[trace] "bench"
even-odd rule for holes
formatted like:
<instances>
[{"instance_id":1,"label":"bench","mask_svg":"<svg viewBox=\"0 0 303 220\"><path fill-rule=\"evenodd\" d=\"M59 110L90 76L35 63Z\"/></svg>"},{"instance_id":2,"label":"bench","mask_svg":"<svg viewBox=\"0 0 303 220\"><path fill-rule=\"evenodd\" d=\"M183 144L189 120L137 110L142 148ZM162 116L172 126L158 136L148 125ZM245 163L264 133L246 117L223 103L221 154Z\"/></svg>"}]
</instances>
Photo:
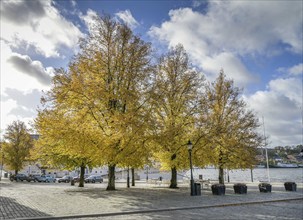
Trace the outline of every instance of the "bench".
<instances>
[{"instance_id":1,"label":"bench","mask_svg":"<svg viewBox=\"0 0 303 220\"><path fill-rule=\"evenodd\" d=\"M206 189L209 189L211 185L210 179L205 180L201 179L198 180L194 182L196 182L200 183L202 186L202 190L204 187L204 186L208 188Z\"/></svg>"}]
</instances>

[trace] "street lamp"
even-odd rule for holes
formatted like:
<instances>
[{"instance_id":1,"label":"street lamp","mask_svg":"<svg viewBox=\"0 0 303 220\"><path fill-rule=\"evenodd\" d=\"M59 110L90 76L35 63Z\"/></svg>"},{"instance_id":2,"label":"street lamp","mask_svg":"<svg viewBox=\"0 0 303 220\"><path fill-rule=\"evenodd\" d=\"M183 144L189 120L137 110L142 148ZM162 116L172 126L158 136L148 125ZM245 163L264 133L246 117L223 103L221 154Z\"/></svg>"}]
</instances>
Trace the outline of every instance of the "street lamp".
<instances>
[{"instance_id":1,"label":"street lamp","mask_svg":"<svg viewBox=\"0 0 303 220\"><path fill-rule=\"evenodd\" d=\"M0 182L2 179L2 175L3 167L4 161L3 163L4 158L2 146L0 146L1 158L1 168L0 172L1 170L0 175Z\"/></svg>"},{"instance_id":2,"label":"street lamp","mask_svg":"<svg viewBox=\"0 0 303 220\"><path fill-rule=\"evenodd\" d=\"M190 193L191 191L190 195L192 196L196 195L194 193L194 181L193 176L192 161L192 144L190 140L189 140L187 144L188 152L189 152L190 166L191 175L190 184Z\"/></svg>"},{"instance_id":3,"label":"street lamp","mask_svg":"<svg viewBox=\"0 0 303 220\"><path fill-rule=\"evenodd\" d=\"M147 165L145 166L146 170L146 180L148 183L148 173L149 165Z\"/></svg>"}]
</instances>

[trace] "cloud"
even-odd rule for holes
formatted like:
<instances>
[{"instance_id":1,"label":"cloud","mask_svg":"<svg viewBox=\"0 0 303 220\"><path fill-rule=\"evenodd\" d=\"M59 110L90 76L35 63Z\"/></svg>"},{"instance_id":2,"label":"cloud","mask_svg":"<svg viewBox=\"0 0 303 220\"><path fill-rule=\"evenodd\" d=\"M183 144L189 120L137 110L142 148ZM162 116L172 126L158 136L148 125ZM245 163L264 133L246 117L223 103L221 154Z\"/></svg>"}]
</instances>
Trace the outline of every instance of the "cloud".
<instances>
[{"instance_id":1,"label":"cloud","mask_svg":"<svg viewBox=\"0 0 303 220\"><path fill-rule=\"evenodd\" d=\"M40 105L40 99L43 93L40 91L36 89L31 90L26 92L21 91L17 89L7 88L4 93L5 94L1 95L1 100L3 101L14 100L18 106L21 106L22 108L29 109L33 111Z\"/></svg>"},{"instance_id":2,"label":"cloud","mask_svg":"<svg viewBox=\"0 0 303 220\"><path fill-rule=\"evenodd\" d=\"M294 66L288 69L289 74L294 75L302 75L303 71L303 63L301 63L299 64Z\"/></svg>"},{"instance_id":3,"label":"cloud","mask_svg":"<svg viewBox=\"0 0 303 220\"><path fill-rule=\"evenodd\" d=\"M132 15L130 11L131 10L126 10L124 11L119 11L118 13L114 14L119 18L132 29L136 28L139 24Z\"/></svg>"},{"instance_id":4,"label":"cloud","mask_svg":"<svg viewBox=\"0 0 303 220\"><path fill-rule=\"evenodd\" d=\"M286 97L290 100L299 108L302 104L302 96L299 95L302 94L302 81L298 80L298 78L291 77L291 78L282 79L282 78L277 79L269 81L269 90L281 96L285 96Z\"/></svg>"},{"instance_id":5,"label":"cloud","mask_svg":"<svg viewBox=\"0 0 303 220\"><path fill-rule=\"evenodd\" d=\"M179 43L183 44L192 59L194 64L199 66L207 74L214 75L214 69L209 65L214 64L218 65L217 70L228 63L220 61L232 60L233 71L238 73L232 76L236 83L248 82L253 79L252 74L247 69L243 69L241 58L248 55L252 57L256 55L270 56L285 51L291 51L294 53L302 53L302 2L298 1L289 2L279 1L274 2L270 1L263 1L257 3L253 1L209 1L206 10L201 13L190 8L182 8L169 11L169 20L165 21L159 26L151 26L149 34L155 42L160 41L165 43L170 47ZM230 71L226 71L227 76ZM240 71L244 71L242 75Z\"/></svg>"},{"instance_id":6,"label":"cloud","mask_svg":"<svg viewBox=\"0 0 303 220\"><path fill-rule=\"evenodd\" d=\"M284 67L280 67L276 70L281 73L285 73L291 76L298 76L303 74L303 63L300 63L298 64L288 68Z\"/></svg>"},{"instance_id":7,"label":"cloud","mask_svg":"<svg viewBox=\"0 0 303 220\"><path fill-rule=\"evenodd\" d=\"M39 61L32 61L30 57L26 55L25 56L17 55L13 55L7 60L12 64L13 64L16 69L36 79L41 83L45 85L50 85L51 81L51 77L50 76L44 68L41 62Z\"/></svg>"},{"instance_id":8,"label":"cloud","mask_svg":"<svg viewBox=\"0 0 303 220\"><path fill-rule=\"evenodd\" d=\"M7 20L18 25L26 24L31 22L32 19L40 18L46 15L46 12L44 8L43 2L38 0L33 0L29 1L2 1L1 4L1 8L0 10L2 15L2 19Z\"/></svg>"},{"instance_id":9,"label":"cloud","mask_svg":"<svg viewBox=\"0 0 303 220\"><path fill-rule=\"evenodd\" d=\"M271 146L275 146L296 145L301 143L301 125L302 121L301 114L302 96L297 94L302 94L302 86L300 80L293 78L289 78L285 79L276 79L269 82L267 91L259 91L254 94L250 96L244 97L249 107L255 111L260 117L261 122L262 121L261 116L264 116L265 123L266 133L270 135L269 141L271 142Z\"/></svg>"},{"instance_id":10,"label":"cloud","mask_svg":"<svg viewBox=\"0 0 303 220\"><path fill-rule=\"evenodd\" d=\"M61 56L60 51L66 47L74 50L78 42L78 40L82 35L81 31L71 22L65 19L56 8L52 5L52 1L48 0L42 1L1 1L1 38L7 42L13 48L19 48L26 49L29 47L35 48L36 52L46 57L57 57Z\"/></svg>"},{"instance_id":11,"label":"cloud","mask_svg":"<svg viewBox=\"0 0 303 220\"><path fill-rule=\"evenodd\" d=\"M25 56L18 53L14 53L6 41L0 40L1 45L0 68L1 75L0 86L1 94L5 93L6 88L18 88L18 90L25 92L34 89L43 90L47 90L50 88L49 79L52 76L54 68L50 67L44 67L42 63L36 60L34 62L29 56ZM37 80L33 80L34 77Z\"/></svg>"},{"instance_id":12,"label":"cloud","mask_svg":"<svg viewBox=\"0 0 303 220\"><path fill-rule=\"evenodd\" d=\"M90 32L94 29L92 29L95 24L95 18L99 16L98 15L97 12L91 9L88 9L85 16L81 12L79 15L80 19L84 22L89 32Z\"/></svg>"},{"instance_id":13,"label":"cloud","mask_svg":"<svg viewBox=\"0 0 303 220\"><path fill-rule=\"evenodd\" d=\"M74 0L72 0L70 1L73 8L75 8L77 4L78 3Z\"/></svg>"},{"instance_id":14,"label":"cloud","mask_svg":"<svg viewBox=\"0 0 303 220\"><path fill-rule=\"evenodd\" d=\"M255 82L258 80L257 78L252 76L251 74L238 58L236 57L231 53L227 52L223 52L213 57L207 57L203 60L201 60L201 67L202 65L204 71L211 73L209 80L214 81L221 69L223 69L226 74L231 78L236 80L238 85L243 86L249 83L250 82Z\"/></svg>"},{"instance_id":15,"label":"cloud","mask_svg":"<svg viewBox=\"0 0 303 220\"><path fill-rule=\"evenodd\" d=\"M25 92L17 89L7 88L5 90L1 95L1 129L3 129L14 120L21 120L26 123L31 122L33 118L37 117L37 108L40 104L40 99L42 95L42 92L36 89L30 90Z\"/></svg>"}]
</instances>

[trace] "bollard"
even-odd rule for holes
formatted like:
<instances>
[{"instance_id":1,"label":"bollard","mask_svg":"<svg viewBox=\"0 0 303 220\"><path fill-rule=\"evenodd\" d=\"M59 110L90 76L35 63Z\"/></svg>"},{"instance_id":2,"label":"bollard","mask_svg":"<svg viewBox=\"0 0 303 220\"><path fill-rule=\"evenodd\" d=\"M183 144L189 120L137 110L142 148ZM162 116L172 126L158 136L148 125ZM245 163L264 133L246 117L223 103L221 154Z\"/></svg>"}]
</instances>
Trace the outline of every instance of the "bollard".
<instances>
[{"instance_id":1,"label":"bollard","mask_svg":"<svg viewBox=\"0 0 303 220\"><path fill-rule=\"evenodd\" d=\"M296 191L296 183L294 182L285 182L284 184L286 192L287 191Z\"/></svg>"},{"instance_id":2,"label":"bollard","mask_svg":"<svg viewBox=\"0 0 303 220\"><path fill-rule=\"evenodd\" d=\"M215 195L225 195L225 185L223 184L214 184L211 186L212 192L212 194Z\"/></svg>"},{"instance_id":3,"label":"bollard","mask_svg":"<svg viewBox=\"0 0 303 220\"><path fill-rule=\"evenodd\" d=\"M74 186L75 184L75 180L73 178L71 181L71 186Z\"/></svg>"},{"instance_id":4,"label":"bollard","mask_svg":"<svg viewBox=\"0 0 303 220\"><path fill-rule=\"evenodd\" d=\"M233 186L235 194L247 194L247 188L246 184L238 183L239 184L234 184L234 186Z\"/></svg>"},{"instance_id":5,"label":"bollard","mask_svg":"<svg viewBox=\"0 0 303 220\"><path fill-rule=\"evenodd\" d=\"M266 192L271 192L272 188L272 185L268 183L260 183L259 186L259 191L261 192L268 193Z\"/></svg>"}]
</instances>

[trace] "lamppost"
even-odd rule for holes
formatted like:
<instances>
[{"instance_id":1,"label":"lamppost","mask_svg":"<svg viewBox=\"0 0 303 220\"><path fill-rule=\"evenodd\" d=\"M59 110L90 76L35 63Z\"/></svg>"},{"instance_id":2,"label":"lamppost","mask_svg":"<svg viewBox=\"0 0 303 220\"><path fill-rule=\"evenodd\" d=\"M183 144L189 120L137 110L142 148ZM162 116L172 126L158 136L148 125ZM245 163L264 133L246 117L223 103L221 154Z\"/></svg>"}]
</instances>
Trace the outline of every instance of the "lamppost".
<instances>
[{"instance_id":1,"label":"lamppost","mask_svg":"<svg viewBox=\"0 0 303 220\"><path fill-rule=\"evenodd\" d=\"M2 152L1 159L1 163L0 167L1 165L0 176L0 182L2 180L2 176L3 166L3 162L4 156L3 158L3 154Z\"/></svg>"},{"instance_id":2,"label":"lamppost","mask_svg":"<svg viewBox=\"0 0 303 220\"><path fill-rule=\"evenodd\" d=\"M146 170L146 180L148 183L148 173L149 165L147 165L145 166Z\"/></svg>"},{"instance_id":3,"label":"lamppost","mask_svg":"<svg viewBox=\"0 0 303 220\"><path fill-rule=\"evenodd\" d=\"M2 179L2 175L3 167L4 161L3 163L4 158L2 146L0 145L1 159L1 168L0 172L1 170L0 175L0 182Z\"/></svg>"},{"instance_id":4,"label":"lamppost","mask_svg":"<svg viewBox=\"0 0 303 220\"><path fill-rule=\"evenodd\" d=\"M187 144L188 152L189 152L190 166L191 175L190 184L190 195L193 196L195 195L194 190L194 181L193 176L192 161L192 144L190 140L189 140Z\"/></svg>"}]
</instances>

